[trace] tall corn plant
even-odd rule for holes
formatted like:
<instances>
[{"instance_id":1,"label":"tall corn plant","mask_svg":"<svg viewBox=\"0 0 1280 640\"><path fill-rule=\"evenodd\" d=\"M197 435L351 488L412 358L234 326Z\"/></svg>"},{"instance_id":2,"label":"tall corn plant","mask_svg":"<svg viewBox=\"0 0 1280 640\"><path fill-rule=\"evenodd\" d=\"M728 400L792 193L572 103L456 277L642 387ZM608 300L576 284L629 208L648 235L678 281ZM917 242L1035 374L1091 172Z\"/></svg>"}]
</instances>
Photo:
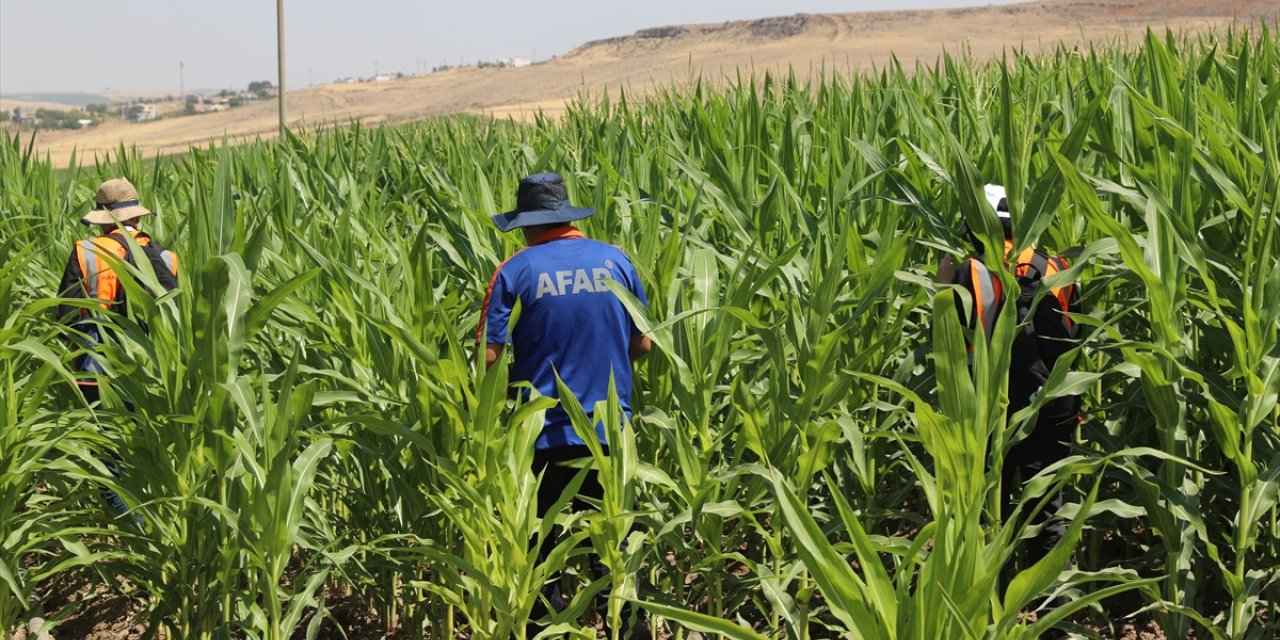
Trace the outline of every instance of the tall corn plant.
<instances>
[{"instance_id":1,"label":"tall corn plant","mask_svg":"<svg viewBox=\"0 0 1280 640\"><path fill-rule=\"evenodd\" d=\"M62 334L51 321L55 301L41 297L40 290L52 290L48 273L38 268L45 259L55 263L65 257L62 247L52 248L42 210L79 197L74 167L64 181L59 181L51 166L36 161L30 143L24 147L18 135L7 137L0 144L0 160L6 187L0 198L0 249L6 256L6 268L0 276L0 434L0 633L9 633L30 616L41 613L36 595L42 584L64 572L80 570L119 556L117 552L85 540L85 536L107 536L112 532L95 511L94 492L86 481L95 477L94 456L102 439L101 432L78 400L69 400L71 374L58 347ZM54 396L69 403L57 409L44 401Z\"/></svg>"},{"instance_id":2,"label":"tall corn plant","mask_svg":"<svg viewBox=\"0 0 1280 640\"><path fill-rule=\"evenodd\" d=\"M1247 560L1260 541L1254 527L1275 507L1274 438L1260 437L1260 425L1275 422L1274 340L1276 317L1257 305L1273 296L1276 265L1274 225L1274 162L1256 156L1257 142L1274 136L1274 125L1248 107L1259 99L1246 97L1269 80L1253 75L1253 62L1274 58L1274 41L1229 40L1237 45L1223 60L1211 52L1195 67L1178 58L1181 43L1149 34L1142 55L1121 71L1123 88L1113 93L1108 135L1116 144L1106 177L1094 174L1072 186L1090 223L1117 241L1122 262L1135 286L1118 293L1141 314L1122 328L1137 334L1129 343L1117 341L1140 386L1163 452L1231 469L1234 481L1204 475L1172 462L1154 472L1132 468L1134 489L1166 547L1165 607L1187 614L1163 619L1175 635L1185 634L1189 619L1227 637L1265 637L1267 623L1257 617L1258 598L1276 576ZM1232 605L1222 620L1203 616L1209 591L1224 589ZM1105 211L1090 190L1104 193L1120 214ZM1238 96L1241 103L1219 100L1222 93ZM1217 506L1203 502L1211 496L1223 496ZM1226 130L1213 126L1220 121L1236 123ZM1241 256L1225 246L1243 247L1247 255Z\"/></svg>"},{"instance_id":3,"label":"tall corn plant","mask_svg":"<svg viewBox=\"0 0 1280 640\"><path fill-rule=\"evenodd\" d=\"M143 285L156 282L144 261L135 269L120 263L115 268L135 273L122 281L130 293L130 316L110 319L120 339L101 353L111 382L102 384L104 407L99 411L124 427L108 445L121 455L114 474L99 480L126 499L138 526L121 535L121 544L130 554L112 568L155 594L150 615L154 631L163 628L184 637L216 637L238 629L257 637L273 638L289 632L313 605L324 572L295 578L294 587L287 587L284 572L299 546L309 546L305 522L314 509L307 500L318 462L332 446L323 436L305 444L298 429L312 414L312 393L309 384L297 384L297 362L280 373L281 391L268 392L263 373L247 374L240 367L247 348L268 323L275 307L297 284L285 283L272 294L255 299L251 272L245 266L242 247L250 233L244 211L235 209L231 186L233 156L225 150L213 160L193 166L197 170L186 242L173 243L182 267L179 290L152 300Z\"/></svg>"},{"instance_id":4,"label":"tall corn plant","mask_svg":"<svg viewBox=\"0 0 1280 640\"><path fill-rule=\"evenodd\" d=\"M577 103L563 119L520 124L460 116L377 130L361 126L151 162L122 147L111 160L57 174L14 138L0 156L6 224L0 246L20 249L0 295L6 314L6 433L11 487L13 518L26 565L9 584L8 610L84 558L112 550L93 570L128 575L147 589L153 622L185 637L314 633L327 623L322 598L354 598L408 636L517 633L539 577L559 567L532 562L523 543L499 549L491 538L542 531L521 509L531 479L518 450L537 408L501 415L500 377L474 378L470 362L484 281L518 243L491 228L519 176L548 169L565 173L573 201L597 207L583 229L630 252L650 294L651 315L632 309L659 351L638 366L633 424L615 429L627 449L606 474L609 516L559 519L616 568L610 580L578 587L611 593L614 614L633 599L680 626L738 637L950 633L1003 637L1040 633L1079 605L1022 625L1016 614L1056 591L1117 617L1110 595L1136 587L1168 632L1267 638L1277 619L1260 613L1277 600L1276 457L1276 54L1273 34L1149 39L1136 49L1083 48L980 64L955 55L910 70L895 62L862 75L805 82L789 74L668 89L642 102L625 95ZM962 251L961 221L998 247L976 185L1003 182L1018 212L1016 242L1068 253L1088 311L1086 344L1054 376L1051 393L1085 393L1089 420L1071 438L1079 457L1028 484L1013 522L999 522L997 467L1031 422L1035 409L1004 420L1003 379L1011 316L965 367L951 296L929 282L938 255ZM152 302L140 294L119 340L99 352L118 377L98 412L77 409L51 338L58 330L40 321L76 231L70 222L102 178L127 175L157 212L145 228L182 255L181 290ZM1049 493L1062 485L1078 499L1065 510L1088 541L1069 571L1060 552L1001 591L992 577ZM31 510L47 504L93 534L37 532ZM118 491L134 513L123 518L83 507L99 484ZM578 547L567 545L555 562L578 562ZM103 463L108 449L121 456L114 474Z\"/></svg>"}]
</instances>

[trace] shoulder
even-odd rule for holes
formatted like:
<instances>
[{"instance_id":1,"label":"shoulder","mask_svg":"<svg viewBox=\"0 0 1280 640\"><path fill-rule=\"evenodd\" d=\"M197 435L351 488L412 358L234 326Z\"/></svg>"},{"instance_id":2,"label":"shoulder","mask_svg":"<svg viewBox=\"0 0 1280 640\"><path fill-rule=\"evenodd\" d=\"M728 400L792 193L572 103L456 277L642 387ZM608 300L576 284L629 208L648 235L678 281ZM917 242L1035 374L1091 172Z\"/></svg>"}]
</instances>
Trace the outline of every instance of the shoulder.
<instances>
[{"instance_id":1,"label":"shoulder","mask_svg":"<svg viewBox=\"0 0 1280 640\"><path fill-rule=\"evenodd\" d=\"M990 271L980 256L968 256L956 262L954 269L954 283L963 285L971 288L982 281L994 279L994 275Z\"/></svg>"},{"instance_id":2,"label":"shoulder","mask_svg":"<svg viewBox=\"0 0 1280 640\"><path fill-rule=\"evenodd\" d=\"M511 286L511 284L519 281L524 273L528 270L530 248L525 248L507 257L495 267L489 280L489 285L491 289L501 281L504 286Z\"/></svg>"},{"instance_id":3,"label":"shoulder","mask_svg":"<svg viewBox=\"0 0 1280 640\"><path fill-rule=\"evenodd\" d=\"M617 260L631 267L632 262L628 253L622 248L616 245L596 240L589 240L593 244L596 250L602 254Z\"/></svg>"},{"instance_id":4,"label":"shoulder","mask_svg":"<svg viewBox=\"0 0 1280 640\"><path fill-rule=\"evenodd\" d=\"M504 273L519 269L527 264L531 256L530 252L532 248L523 248L503 259L494 269L494 274Z\"/></svg>"},{"instance_id":5,"label":"shoulder","mask_svg":"<svg viewBox=\"0 0 1280 640\"><path fill-rule=\"evenodd\" d=\"M1067 270L1070 266L1067 260L1059 254L1046 254L1046 258L1051 271L1062 271Z\"/></svg>"},{"instance_id":6,"label":"shoulder","mask_svg":"<svg viewBox=\"0 0 1280 640\"><path fill-rule=\"evenodd\" d=\"M149 247L152 247L159 251L164 252L176 253L169 246L162 243L153 238L149 237Z\"/></svg>"}]
</instances>

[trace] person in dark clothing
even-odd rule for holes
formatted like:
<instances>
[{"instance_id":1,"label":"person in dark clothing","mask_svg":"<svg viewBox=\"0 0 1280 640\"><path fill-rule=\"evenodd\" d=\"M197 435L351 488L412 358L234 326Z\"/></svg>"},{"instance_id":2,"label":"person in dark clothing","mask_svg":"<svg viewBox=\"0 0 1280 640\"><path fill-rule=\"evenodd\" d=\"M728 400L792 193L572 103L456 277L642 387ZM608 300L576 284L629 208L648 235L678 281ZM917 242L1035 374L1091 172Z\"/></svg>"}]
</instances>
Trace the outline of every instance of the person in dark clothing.
<instances>
[{"instance_id":1,"label":"person in dark clothing","mask_svg":"<svg viewBox=\"0 0 1280 640\"><path fill-rule=\"evenodd\" d=\"M1014 246L1010 213L1004 188L998 185L986 185L984 191L1004 230L1004 257L1023 289L1006 293L1003 284L987 269L985 256L980 253L956 264L950 256L944 258L938 269L938 282L961 285L971 295L974 304L969 326L975 331L981 329L990 340L1001 306L1008 301L1018 301L1024 324L1014 342L1010 367L1008 417L1032 404L1058 357L1075 345L1078 330L1068 314L1080 312L1078 286L1072 284L1050 289L1034 308L1030 308L1030 294L1041 280L1068 268L1065 260L1030 247L1011 257ZM1076 395L1049 400L1040 410L1032 431L1008 451L1002 470L1002 520L1011 517L1024 484L1041 471L1069 455L1068 441L1081 418L1080 400ZM1048 554L1066 532L1066 524L1055 516L1062 506L1062 494L1058 491L1031 524L1041 527L1039 533L1027 542L1023 556L1025 563L1032 563ZM971 238L976 251L981 251L980 242Z\"/></svg>"},{"instance_id":2,"label":"person in dark clothing","mask_svg":"<svg viewBox=\"0 0 1280 640\"><path fill-rule=\"evenodd\" d=\"M142 251L162 289L167 292L177 287L178 257L137 228L139 219L153 213L140 204L136 189L127 179L119 178L102 183L95 196L95 207L81 219L83 224L97 227L99 234L93 238L76 242L72 249L59 286L60 297L68 300L93 299L99 309L122 315L127 311L126 287L121 284L121 277L133 277L121 264L138 265L128 238ZM107 339L110 330L108 317L89 306L65 303L56 306L59 319L69 324L82 336L83 346L90 347ZM83 353L73 363L77 386L87 405L96 408L100 402L100 385L108 383L101 363L90 353ZM103 496L110 506L121 512L128 510L119 496L103 488ZM116 465L108 464L113 473Z\"/></svg>"},{"instance_id":3,"label":"person in dark clothing","mask_svg":"<svg viewBox=\"0 0 1280 640\"><path fill-rule=\"evenodd\" d=\"M551 172L525 177L519 184L516 209L492 218L502 232L520 228L528 246L497 266L485 298L477 338L478 354L482 352L487 367L495 364L509 343L514 350L511 380L530 383L543 396L557 398L557 376L569 387L591 419L597 403L607 400L611 378L626 417L631 416L632 373L631 362L647 355L652 347L608 285L610 279L622 285L643 304L648 304L643 287L629 257L615 246L586 238L571 222L589 216L594 210L570 206L562 177ZM544 517L578 472L563 463L592 455L563 408L557 405L546 412L544 425L535 443L534 472L542 474L538 495L538 516ZM584 498L599 499L603 493L596 469L590 469L572 506L577 510L589 508ZM565 603L558 587L559 575L542 592L553 608L562 609ZM603 423L595 419L598 442L607 447ZM520 308L519 321L509 328L513 310ZM553 542L543 546L540 556L544 559Z\"/></svg>"}]
</instances>

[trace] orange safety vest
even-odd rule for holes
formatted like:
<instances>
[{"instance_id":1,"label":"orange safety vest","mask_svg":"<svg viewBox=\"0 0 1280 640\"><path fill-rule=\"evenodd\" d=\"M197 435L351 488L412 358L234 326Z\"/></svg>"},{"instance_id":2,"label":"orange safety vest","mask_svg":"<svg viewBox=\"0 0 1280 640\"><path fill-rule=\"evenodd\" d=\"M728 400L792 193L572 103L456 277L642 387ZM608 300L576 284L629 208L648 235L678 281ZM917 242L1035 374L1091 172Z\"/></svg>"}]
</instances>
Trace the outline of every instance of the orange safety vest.
<instances>
[{"instance_id":1,"label":"orange safety vest","mask_svg":"<svg viewBox=\"0 0 1280 640\"><path fill-rule=\"evenodd\" d=\"M1051 256L1038 252L1032 247L1028 247L1020 254L1015 262L1014 274L1017 278L1025 277L1032 268L1040 271L1040 277L1045 278L1068 269L1069 265L1064 259L1058 256ZM1054 297L1063 313L1063 319L1069 327L1072 322L1069 316L1071 300L1074 294L1075 284L1069 284L1062 287L1051 288L1050 294Z\"/></svg>"},{"instance_id":2,"label":"orange safety vest","mask_svg":"<svg viewBox=\"0 0 1280 640\"><path fill-rule=\"evenodd\" d=\"M1003 285L980 260L971 257L968 261L968 271L960 281L971 291L974 301L974 318L980 323L988 339L992 336L1000 307L1003 303ZM1026 277L1032 269L1038 270L1042 279L1070 268L1068 264L1062 257L1046 255L1029 246L1019 254L1014 262L1014 275L1018 278ZM1050 293L1064 314L1063 318L1069 327L1072 321L1068 315L1075 285L1069 284L1062 287L1051 288ZM1012 241L1005 240L1006 253L1012 249Z\"/></svg>"},{"instance_id":3,"label":"orange safety vest","mask_svg":"<svg viewBox=\"0 0 1280 640\"><path fill-rule=\"evenodd\" d=\"M967 281L966 285L971 291L974 303L973 318L982 327L987 339L991 338L1003 298L1003 285L980 260L972 258L968 260Z\"/></svg>"},{"instance_id":4,"label":"orange safety vest","mask_svg":"<svg viewBox=\"0 0 1280 640\"><path fill-rule=\"evenodd\" d=\"M91 239L77 242L75 246L75 256L82 275L82 285L87 297L98 300L102 309L107 310L120 301L121 290L118 276L108 255L125 262L129 254L129 248L119 229L108 233ZM76 368L79 373L102 374L102 369L88 353L77 359ZM178 256L173 252L162 248L161 256L163 263L175 277L178 272ZM152 241L147 234L129 228L128 233L140 247L150 246ZM75 383L81 386L98 386L98 380L79 376ZM100 337L96 329L91 329L91 340L96 342Z\"/></svg>"},{"instance_id":5,"label":"orange safety vest","mask_svg":"<svg viewBox=\"0 0 1280 640\"><path fill-rule=\"evenodd\" d=\"M120 289L119 277L105 255L112 255L124 262L128 255L128 247L124 239L109 237L121 233L118 229L108 234L101 235L93 239L77 242L75 252L82 276L84 289L88 297L100 300L103 309L109 309L113 303L117 301ZM175 277L178 273L178 256L173 252L166 249L160 252L165 265ZM137 230L131 229L127 231L138 245L144 247L151 245L151 237Z\"/></svg>"}]
</instances>

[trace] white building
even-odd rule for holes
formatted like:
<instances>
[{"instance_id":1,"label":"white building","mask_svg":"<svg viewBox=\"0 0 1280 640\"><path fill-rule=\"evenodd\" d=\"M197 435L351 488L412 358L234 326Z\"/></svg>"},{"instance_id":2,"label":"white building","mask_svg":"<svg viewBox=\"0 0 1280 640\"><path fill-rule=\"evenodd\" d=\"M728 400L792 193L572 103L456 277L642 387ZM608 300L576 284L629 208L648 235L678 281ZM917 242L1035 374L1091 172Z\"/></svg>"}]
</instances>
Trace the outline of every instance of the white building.
<instances>
[{"instance_id":1,"label":"white building","mask_svg":"<svg viewBox=\"0 0 1280 640\"><path fill-rule=\"evenodd\" d=\"M127 120L136 122L141 121L153 120L158 116L158 112L154 106L149 104L139 104L135 103L122 107L121 113Z\"/></svg>"}]
</instances>

